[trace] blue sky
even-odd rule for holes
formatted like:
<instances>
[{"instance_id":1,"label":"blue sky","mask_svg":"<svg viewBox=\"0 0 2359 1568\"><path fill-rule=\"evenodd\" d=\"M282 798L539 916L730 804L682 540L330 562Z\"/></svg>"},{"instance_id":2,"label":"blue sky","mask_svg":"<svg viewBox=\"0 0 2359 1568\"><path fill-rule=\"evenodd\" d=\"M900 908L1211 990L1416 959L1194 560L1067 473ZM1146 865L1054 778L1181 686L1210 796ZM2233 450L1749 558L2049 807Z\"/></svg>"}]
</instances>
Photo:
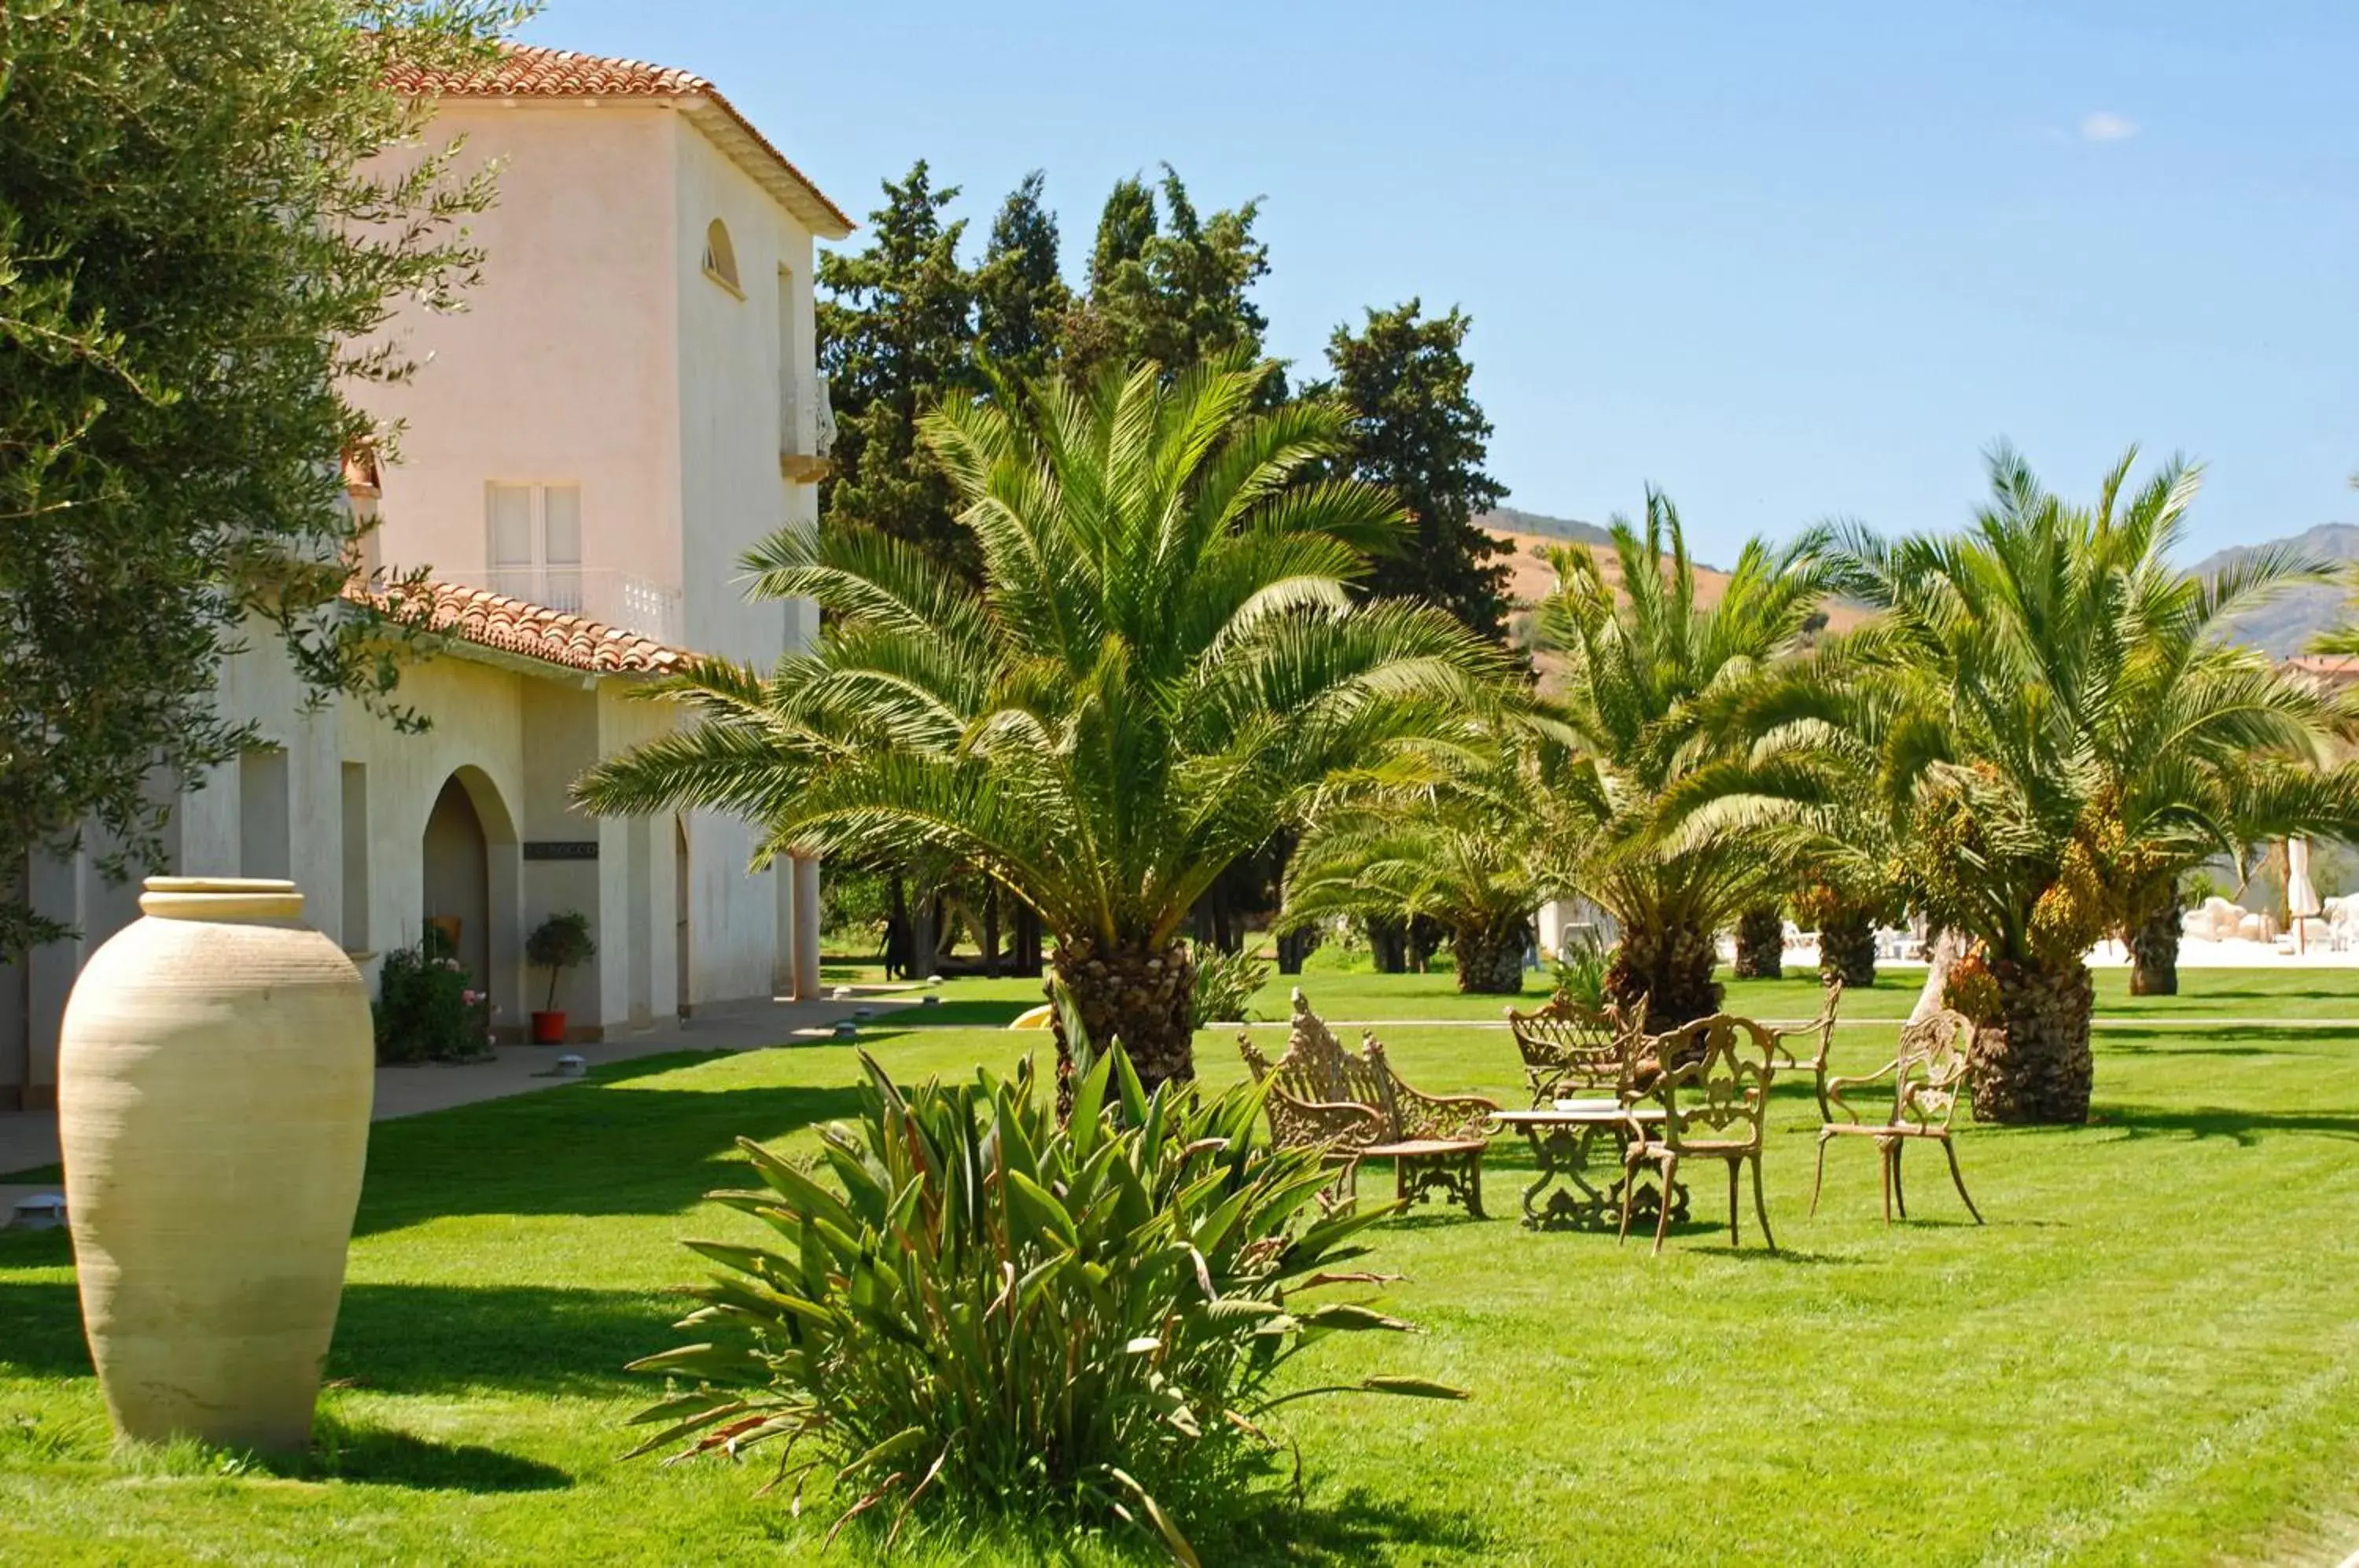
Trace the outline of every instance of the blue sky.
<instances>
[{"instance_id":1,"label":"blue sky","mask_svg":"<svg viewBox=\"0 0 2359 1568\"><path fill-rule=\"evenodd\" d=\"M1636 509L1650 480L1678 500L1701 555L1726 559L1745 536L1850 515L1889 530L1955 525L1981 494L1980 450L2010 438L2060 491L2083 495L2125 443L2205 459L2210 472L2188 554L2359 517L2347 478L2359 464L2359 119L2349 113L2359 8L2346 4L1883 4L1205 3L1179 6L1026 3L554 0L525 33L532 41L678 64L707 75L855 216L919 156L961 187L977 244L1000 197L1030 169L1045 169L1074 269L1113 180L1170 160L1204 210L1261 196L1274 271L1259 291L1277 354L1314 367L1335 324L1411 295L1472 313L1477 393L1496 427L1492 465L1523 508L1593 519Z\"/></svg>"}]
</instances>

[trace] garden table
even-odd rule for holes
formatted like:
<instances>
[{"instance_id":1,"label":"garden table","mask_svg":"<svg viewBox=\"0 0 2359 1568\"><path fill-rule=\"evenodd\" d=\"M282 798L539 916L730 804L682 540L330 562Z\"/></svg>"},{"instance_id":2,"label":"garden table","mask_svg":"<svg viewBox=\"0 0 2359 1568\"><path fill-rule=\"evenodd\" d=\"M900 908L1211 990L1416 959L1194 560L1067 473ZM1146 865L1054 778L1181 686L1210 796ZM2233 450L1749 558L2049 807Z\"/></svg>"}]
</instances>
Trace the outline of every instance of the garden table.
<instances>
[{"instance_id":1,"label":"garden table","mask_svg":"<svg viewBox=\"0 0 2359 1568\"><path fill-rule=\"evenodd\" d=\"M1495 1129L1522 1131L1533 1149L1538 1175L1521 1195L1525 1226L1531 1228L1613 1228L1618 1225L1626 1181L1638 1180L1636 1212L1653 1215L1662 1200L1658 1176L1651 1167L1632 1176L1623 1160L1625 1150L1649 1123L1659 1124L1665 1113L1656 1105L1625 1105L1611 1099L1558 1101L1552 1107L1497 1112L1490 1120ZM1674 1181L1671 1196L1673 1218L1684 1221L1688 1213L1688 1191L1685 1182ZM1589 1179L1592 1167L1608 1161L1614 1172L1611 1184L1603 1188Z\"/></svg>"}]
</instances>

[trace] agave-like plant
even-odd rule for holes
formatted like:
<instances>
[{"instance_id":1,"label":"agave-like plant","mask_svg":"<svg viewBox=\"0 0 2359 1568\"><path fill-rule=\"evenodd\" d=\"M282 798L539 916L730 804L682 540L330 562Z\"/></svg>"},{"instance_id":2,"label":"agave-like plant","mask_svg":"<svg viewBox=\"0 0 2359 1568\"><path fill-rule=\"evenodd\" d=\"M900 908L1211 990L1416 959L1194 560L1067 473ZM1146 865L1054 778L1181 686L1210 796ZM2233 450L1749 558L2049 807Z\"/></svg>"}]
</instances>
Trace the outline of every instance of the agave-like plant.
<instances>
[{"instance_id":1,"label":"agave-like plant","mask_svg":"<svg viewBox=\"0 0 2359 1568\"><path fill-rule=\"evenodd\" d=\"M1577 743L1565 765L1550 770L1549 788L1577 831L1571 880L1615 919L1622 931L1607 986L1625 1005L1647 998L1651 1026L1664 1029L1715 1011L1723 990L1712 979L1716 936L1747 909L1778 898L1789 869L1769 848L1762 828L1788 814L1796 764L1778 751L1762 752L1746 696L1769 677L1772 662L1793 651L1833 581L1824 558L1825 530L1809 529L1781 548L1748 541L1716 604L1703 604L1677 511L1667 495L1649 490L1643 529L1617 517L1611 528L1618 590L1588 549L1561 548L1551 553L1559 581L1534 614L1536 640L1566 659L1553 711Z\"/></svg>"},{"instance_id":2,"label":"agave-like plant","mask_svg":"<svg viewBox=\"0 0 2359 1568\"><path fill-rule=\"evenodd\" d=\"M721 663L700 663L658 688L704 721L601 764L577 788L592 811L642 813L687 805L736 811L765 826L771 853L937 854L987 873L1037 910L1058 944L1051 963L1095 1050L1119 1038L1149 1086L1191 1076L1191 964L1179 928L1214 878L1345 777L1381 782L1400 749L1444 733L1501 670L1501 656L1439 609L1353 597L1370 550L1392 548L1403 517L1383 490L1321 472L1344 442L1344 414L1318 400L1253 411L1270 368L1225 362L1168 376L1151 364L1076 386L1057 380L944 408L924 430L962 497L984 564L981 592L906 544L854 526L777 535L748 559L760 597L815 599L826 615L817 646L765 677ZM1060 1015L1060 1072L1074 1060Z\"/></svg>"},{"instance_id":3,"label":"agave-like plant","mask_svg":"<svg viewBox=\"0 0 2359 1568\"><path fill-rule=\"evenodd\" d=\"M1835 653L1827 686L1875 691L1885 709L1870 728L1886 807L1903 843L1909 898L1935 920L1980 940L1997 988L2005 1029L1991 1033L1976 1079L1977 1113L1988 1119L2067 1123L2085 1120L2093 1084L2088 1034L2093 991L2083 955L2101 935L2136 931L2158 911L2176 920L2178 878L2199 864L2262 836L2312 833L2347 838L2359 825L2359 770L2321 766L2328 742L2351 725L2339 701L2221 635L2224 619L2288 584L2324 580L2329 568L2288 547L2261 547L2208 582L2177 569L2169 558L2199 486L2199 471L2174 460L2133 487L2134 450L2108 474L2094 506L2071 506L2046 491L2019 455L2001 448L1989 460L1993 495L1965 535L1886 540L1864 529L1846 532L1839 552L1849 590L1883 612Z\"/></svg>"},{"instance_id":4,"label":"agave-like plant","mask_svg":"<svg viewBox=\"0 0 2359 1568\"><path fill-rule=\"evenodd\" d=\"M1334 1332L1400 1332L1408 1326L1364 1301L1328 1298L1384 1278L1351 1269L1361 1233L1395 1205L1330 1207L1321 1196L1332 1179L1316 1149L1275 1149L1256 1137L1262 1091L1242 1084L1220 1095L1147 1094L1123 1053L1110 1051L1077 1080L1071 1115L1060 1125L1024 1067L1011 1083L980 1071L971 1083L899 1088L868 1058L859 1120L822 1128L822 1167L811 1168L741 1139L761 1187L710 1196L767 1225L783 1245L689 1241L722 1271L691 1292L705 1303L680 1324L699 1340L633 1365L689 1385L633 1419L659 1429L635 1451L744 1454L775 1444L780 1478L832 1473L846 1519L890 1504L894 1530L924 1501L973 1513L1043 1513L1059 1522L1126 1520L1155 1530L1181 1561L1195 1563L1185 1524L1264 1469L1279 1452L1270 1412L1294 1399L1341 1391L1459 1399L1461 1390L1415 1377L1374 1375L1340 1386L1277 1389L1292 1359Z\"/></svg>"},{"instance_id":5,"label":"agave-like plant","mask_svg":"<svg viewBox=\"0 0 2359 1568\"><path fill-rule=\"evenodd\" d=\"M1473 746L1484 756L1476 767L1440 770L1435 781L1353 796L1315 819L1288 865L1282 924L1290 929L1341 915L1429 917L1447 930L1452 945L1459 990L1511 996L1523 990L1525 957L1532 943L1534 909L1560 890L1561 824L1553 820L1534 756L1509 732Z\"/></svg>"}]
</instances>

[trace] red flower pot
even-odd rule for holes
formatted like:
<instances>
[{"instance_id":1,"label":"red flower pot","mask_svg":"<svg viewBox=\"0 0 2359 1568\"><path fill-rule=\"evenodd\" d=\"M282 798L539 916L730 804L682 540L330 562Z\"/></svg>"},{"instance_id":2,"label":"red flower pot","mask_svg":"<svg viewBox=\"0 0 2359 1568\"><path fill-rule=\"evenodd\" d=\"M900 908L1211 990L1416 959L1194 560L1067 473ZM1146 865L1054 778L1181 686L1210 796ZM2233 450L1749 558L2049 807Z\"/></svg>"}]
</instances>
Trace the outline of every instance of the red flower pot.
<instances>
[{"instance_id":1,"label":"red flower pot","mask_svg":"<svg viewBox=\"0 0 2359 1568\"><path fill-rule=\"evenodd\" d=\"M562 1011L536 1011L530 1013L530 1038L533 1044L563 1044L567 1038L567 1014Z\"/></svg>"}]
</instances>

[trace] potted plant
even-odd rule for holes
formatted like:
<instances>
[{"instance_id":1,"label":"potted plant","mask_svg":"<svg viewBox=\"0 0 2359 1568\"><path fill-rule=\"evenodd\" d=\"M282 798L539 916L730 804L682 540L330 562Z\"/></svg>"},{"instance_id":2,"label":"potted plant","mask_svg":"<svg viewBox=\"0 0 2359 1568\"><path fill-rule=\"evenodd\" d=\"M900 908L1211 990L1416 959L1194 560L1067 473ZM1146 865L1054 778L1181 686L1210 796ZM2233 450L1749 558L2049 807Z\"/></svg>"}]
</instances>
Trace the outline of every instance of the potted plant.
<instances>
[{"instance_id":1,"label":"potted plant","mask_svg":"<svg viewBox=\"0 0 2359 1568\"><path fill-rule=\"evenodd\" d=\"M529 966L547 969L551 976L547 1007L530 1014L530 1039L535 1044L561 1044L567 1040L567 1014L556 1009L557 990L563 972L594 958L596 950L588 917L578 911L566 911L548 917L527 938L526 955Z\"/></svg>"}]
</instances>

